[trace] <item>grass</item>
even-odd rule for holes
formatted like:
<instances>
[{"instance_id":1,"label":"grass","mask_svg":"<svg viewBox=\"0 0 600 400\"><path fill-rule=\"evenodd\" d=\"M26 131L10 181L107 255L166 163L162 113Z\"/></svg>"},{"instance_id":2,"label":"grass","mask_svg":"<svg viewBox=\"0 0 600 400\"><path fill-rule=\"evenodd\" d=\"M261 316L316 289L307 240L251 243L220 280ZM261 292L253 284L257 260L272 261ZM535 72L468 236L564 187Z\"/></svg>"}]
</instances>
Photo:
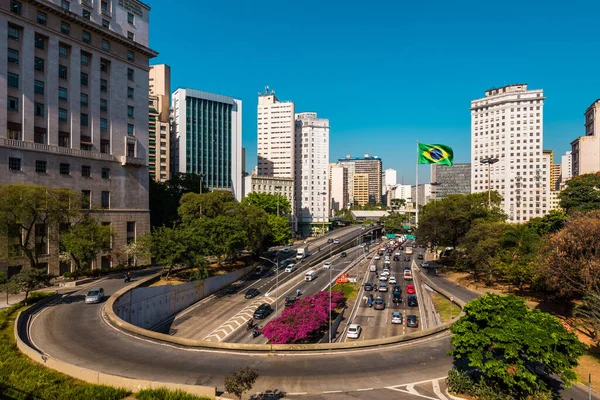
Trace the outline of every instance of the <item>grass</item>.
<instances>
[{"instance_id":1,"label":"grass","mask_svg":"<svg viewBox=\"0 0 600 400\"><path fill-rule=\"evenodd\" d=\"M48 368L31 360L20 352L17 347L13 335L14 322L19 311L26 307L22 302L0 311L0 398L4 399L27 400L32 399L51 400L118 400L126 398L131 395L129 391L104 385L89 384ZM147 400L188 400L197 399L204 400L208 398L195 396L179 391L171 391L164 389L143 390L136 394L136 398ZM52 294L53 293L33 292L27 301L32 304Z\"/></svg>"},{"instance_id":2,"label":"grass","mask_svg":"<svg viewBox=\"0 0 600 400\"><path fill-rule=\"evenodd\" d=\"M459 307L452 304L449 300L442 296L436 293L430 293L431 298L436 311L440 316L442 323L448 322L452 320L452 318L456 317L460 311Z\"/></svg>"},{"instance_id":3,"label":"grass","mask_svg":"<svg viewBox=\"0 0 600 400\"><path fill-rule=\"evenodd\" d=\"M356 299L358 295L358 290L359 284L355 282L346 282L348 283L341 284L337 284L332 287L334 291L342 289L343 293L343 294L347 301Z\"/></svg>"}]
</instances>

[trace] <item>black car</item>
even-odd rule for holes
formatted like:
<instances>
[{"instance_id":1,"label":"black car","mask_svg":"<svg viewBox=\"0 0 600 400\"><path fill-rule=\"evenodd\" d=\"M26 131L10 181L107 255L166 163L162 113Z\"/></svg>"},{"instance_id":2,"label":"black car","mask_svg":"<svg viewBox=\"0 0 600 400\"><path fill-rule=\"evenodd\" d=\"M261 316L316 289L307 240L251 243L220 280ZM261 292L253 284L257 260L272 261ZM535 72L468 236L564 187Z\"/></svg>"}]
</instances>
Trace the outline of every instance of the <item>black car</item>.
<instances>
[{"instance_id":1,"label":"black car","mask_svg":"<svg viewBox=\"0 0 600 400\"><path fill-rule=\"evenodd\" d=\"M394 304L398 304L402 303L402 296L400 291L396 291L396 289L393 293L393 300Z\"/></svg>"},{"instance_id":2,"label":"black car","mask_svg":"<svg viewBox=\"0 0 600 400\"><path fill-rule=\"evenodd\" d=\"M399 246L399 250L404 250L404 247L403 246Z\"/></svg>"},{"instance_id":3,"label":"black car","mask_svg":"<svg viewBox=\"0 0 600 400\"><path fill-rule=\"evenodd\" d=\"M423 254L418 254L418 258L419 260L423 260L424 256L423 258Z\"/></svg>"},{"instance_id":4,"label":"black car","mask_svg":"<svg viewBox=\"0 0 600 400\"><path fill-rule=\"evenodd\" d=\"M394 255L393 260L396 261L400 261L400 257L396 255Z\"/></svg>"},{"instance_id":5,"label":"black car","mask_svg":"<svg viewBox=\"0 0 600 400\"><path fill-rule=\"evenodd\" d=\"M244 297L247 299L250 299L255 297L260 293L258 289L254 288L251 288L246 292Z\"/></svg>"},{"instance_id":6,"label":"black car","mask_svg":"<svg viewBox=\"0 0 600 400\"><path fill-rule=\"evenodd\" d=\"M410 262L411 261L411 257L410 256L406 256L405 258L405 262Z\"/></svg>"},{"instance_id":7,"label":"black car","mask_svg":"<svg viewBox=\"0 0 600 400\"><path fill-rule=\"evenodd\" d=\"M413 307L417 307L418 305L417 297L414 295L409 295L407 301L408 306Z\"/></svg>"},{"instance_id":8,"label":"black car","mask_svg":"<svg viewBox=\"0 0 600 400\"><path fill-rule=\"evenodd\" d=\"M273 310L269 304L265 303L263 303L258 307L254 313L254 319L263 319L267 317Z\"/></svg>"},{"instance_id":9,"label":"black car","mask_svg":"<svg viewBox=\"0 0 600 400\"><path fill-rule=\"evenodd\" d=\"M296 297L286 297L285 300L285 307L290 307L294 305L297 299Z\"/></svg>"},{"instance_id":10,"label":"black car","mask_svg":"<svg viewBox=\"0 0 600 400\"><path fill-rule=\"evenodd\" d=\"M327 241L327 243L333 243L333 239L331 238L330 237Z\"/></svg>"},{"instance_id":11,"label":"black car","mask_svg":"<svg viewBox=\"0 0 600 400\"><path fill-rule=\"evenodd\" d=\"M346 252L341 252L340 257L346 257L347 256Z\"/></svg>"},{"instance_id":12,"label":"black car","mask_svg":"<svg viewBox=\"0 0 600 400\"><path fill-rule=\"evenodd\" d=\"M394 291L398 290L398 291L402 292L402 287L400 285L396 284L397 285L394 285L393 289Z\"/></svg>"},{"instance_id":13,"label":"black car","mask_svg":"<svg viewBox=\"0 0 600 400\"><path fill-rule=\"evenodd\" d=\"M403 268L403 270L411 270L411 269L410 265L405 265Z\"/></svg>"},{"instance_id":14,"label":"black car","mask_svg":"<svg viewBox=\"0 0 600 400\"><path fill-rule=\"evenodd\" d=\"M385 302L382 297L377 297L374 302L374 309L379 310L384 310L385 308Z\"/></svg>"},{"instance_id":15,"label":"black car","mask_svg":"<svg viewBox=\"0 0 600 400\"><path fill-rule=\"evenodd\" d=\"M406 326L414 328L417 328L418 326L418 317L415 315L408 315L406 318Z\"/></svg>"},{"instance_id":16,"label":"black car","mask_svg":"<svg viewBox=\"0 0 600 400\"><path fill-rule=\"evenodd\" d=\"M365 282L364 289L366 291L372 291L373 289L373 284L371 282L367 282L366 284Z\"/></svg>"}]
</instances>

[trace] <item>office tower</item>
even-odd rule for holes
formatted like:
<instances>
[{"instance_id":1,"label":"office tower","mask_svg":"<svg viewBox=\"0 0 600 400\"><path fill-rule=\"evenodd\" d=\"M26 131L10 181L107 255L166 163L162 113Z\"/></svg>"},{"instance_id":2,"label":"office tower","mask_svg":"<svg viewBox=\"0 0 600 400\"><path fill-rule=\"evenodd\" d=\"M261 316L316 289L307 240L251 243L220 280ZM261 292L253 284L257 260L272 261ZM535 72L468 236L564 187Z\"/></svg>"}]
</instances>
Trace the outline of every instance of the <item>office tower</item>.
<instances>
[{"instance_id":1,"label":"office tower","mask_svg":"<svg viewBox=\"0 0 600 400\"><path fill-rule=\"evenodd\" d=\"M201 175L204 184L211 190L231 190L238 201L243 198L242 169L242 102L229 96L214 94L192 89L185 89L179 88L172 95L173 119L171 141L171 173L193 173Z\"/></svg>"},{"instance_id":2,"label":"office tower","mask_svg":"<svg viewBox=\"0 0 600 400\"><path fill-rule=\"evenodd\" d=\"M363 206L369 203L369 173L355 173L353 177L354 197L354 204L361 206Z\"/></svg>"},{"instance_id":3,"label":"office tower","mask_svg":"<svg viewBox=\"0 0 600 400\"><path fill-rule=\"evenodd\" d=\"M304 235L314 234L328 228L330 211L329 204L329 119L318 118L316 113L306 112L296 114L295 129L295 148L296 153L294 157L295 161L294 175L296 204L296 211L295 215L298 220L299 228Z\"/></svg>"},{"instance_id":4,"label":"office tower","mask_svg":"<svg viewBox=\"0 0 600 400\"><path fill-rule=\"evenodd\" d=\"M385 185L383 186L391 186L396 184L397 182L397 171L391 168L386 168L383 174L384 180L383 184Z\"/></svg>"},{"instance_id":5,"label":"office tower","mask_svg":"<svg viewBox=\"0 0 600 400\"><path fill-rule=\"evenodd\" d=\"M259 94L257 111L258 111L257 131L258 135L258 176L289 177L294 177L295 157L294 141L295 139L295 112L294 103L290 102L280 102L273 91L267 87L264 93Z\"/></svg>"},{"instance_id":6,"label":"office tower","mask_svg":"<svg viewBox=\"0 0 600 400\"><path fill-rule=\"evenodd\" d=\"M358 204L363 203L362 196L360 202L354 192L355 191L353 174L368 174L368 197L367 202L373 204L381 203L382 175L382 162L381 158L367 154L363 157L352 157L348 155L344 158L338 160L338 164L346 167L348 171L349 203L352 204Z\"/></svg>"},{"instance_id":7,"label":"office tower","mask_svg":"<svg viewBox=\"0 0 600 400\"><path fill-rule=\"evenodd\" d=\"M348 170L341 165L333 163L330 164L329 185L331 208L334 211L338 211L347 207L348 203L348 179L347 181Z\"/></svg>"},{"instance_id":8,"label":"office tower","mask_svg":"<svg viewBox=\"0 0 600 400\"><path fill-rule=\"evenodd\" d=\"M419 184L418 187L419 192L418 193L418 206L422 206L426 204L433 199L433 192L431 184ZM416 189L416 185L411 185L411 203L417 203Z\"/></svg>"},{"instance_id":9,"label":"office tower","mask_svg":"<svg viewBox=\"0 0 600 400\"><path fill-rule=\"evenodd\" d=\"M572 176L576 176L600 171L600 117L599 113L600 107L600 99L598 99L587 108L584 114L585 118L585 135L578 138L571 142Z\"/></svg>"},{"instance_id":10,"label":"office tower","mask_svg":"<svg viewBox=\"0 0 600 400\"><path fill-rule=\"evenodd\" d=\"M0 176L0 184L28 183L55 188L68 188L87 196L90 206L102 209L94 215L103 223L112 225L114 233L113 250L117 250L149 231L148 192L148 61L158 54L148 47L149 6L135 0L129 0L127 9L118 1L74 2L55 0L19 1L8 0L0 2L0 45L6 58L0 64L0 154L4 171ZM47 253L40 260L40 267L53 274L60 274L71 270L71 264L59 261L56 239L51 241ZM104 251L92 263L92 268L111 267L114 261L109 251ZM57 227L41 226L46 232ZM10 265L23 265L17 261Z\"/></svg>"},{"instance_id":11,"label":"office tower","mask_svg":"<svg viewBox=\"0 0 600 400\"><path fill-rule=\"evenodd\" d=\"M561 158L561 187L573 176L572 173L572 151L567 151Z\"/></svg>"},{"instance_id":12,"label":"office tower","mask_svg":"<svg viewBox=\"0 0 600 400\"><path fill-rule=\"evenodd\" d=\"M450 167L445 165L431 164L431 171L432 199L439 200L453 194L465 194L471 192L471 163L456 163Z\"/></svg>"},{"instance_id":13,"label":"office tower","mask_svg":"<svg viewBox=\"0 0 600 400\"><path fill-rule=\"evenodd\" d=\"M163 182L170 179L170 103L171 98L170 85L170 67L164 64L150 66L149 77L149 171L152 179Z\"/></svg>"},{"instance_id":14,"label":"office tower","mask_svg":"<svg viewBox=\"0 0 600 400\"><path fill-rule=\"evenodd\" d=\"M498 192L502 198L501 208L508 216L509 222L524 222L531 218L545 215L549 209L549 171L543 161L542 153L543 145L543 108L544 96L542 90L528 90L527 84L515 84L498 88L487 90L483 98L476 99L471 102L471 151L472 157L471 172L472 192L487 192L489 188ZM492 164L485 161L496 161Z\"/></svg>"},{"instance_id":15,"label":"office tower","mask_svg":"<svg viewBox=\"0 0 600 400\"><path fill-rule=\"evenodd\" d=\"M547 166L549 173L549 186L550 190L559 190L560 183L561 179L561 164L554 164L554 152L551 150L543 150L543 153L548 155L549 159L549 165Z\"/></svg>"}]
</instances>

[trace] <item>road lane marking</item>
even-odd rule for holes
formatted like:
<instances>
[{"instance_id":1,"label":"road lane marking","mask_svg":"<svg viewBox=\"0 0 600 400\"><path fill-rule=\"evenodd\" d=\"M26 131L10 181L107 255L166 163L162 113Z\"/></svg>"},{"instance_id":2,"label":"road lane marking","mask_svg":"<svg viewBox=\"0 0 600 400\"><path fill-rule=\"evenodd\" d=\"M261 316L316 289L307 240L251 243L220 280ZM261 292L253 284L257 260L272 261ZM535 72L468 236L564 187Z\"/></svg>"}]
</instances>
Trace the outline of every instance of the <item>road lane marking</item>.
<instances>
[{"instance_id":1,"label":"road lane marking","mask_svg":"<svg viewBox=\"0 0 600 400\"><path fill-rule=\"evenodd\" d=\"M329 390L331 391L327 391L321 392L324 394L330 394L341 393L344 391L340 390Z\"/></svg>"},{"instance_id":2,"label":"road lane marking","mask_svg":"<svg viewBox=\"0 0 600 400\"><path fill-rule=\"evenodd\" d=\"M305 395L308 393L306 392L291 392L287 393L288 395L293 396L298 396Z\"/></svg>"},{"instance_id":3,"label":"road lane marking","mask_svg":"<svg viewBox=\"0 0 600 400\"><path fill-rule=\"evenodd\" d=\"M387 389L393 390L401 392L410 394L414 396L415 396L432 400L438 400L440 399L428 396L427 396L420 394L413 389L413 392L401 389L394 387L387 387Z\"/></svg>"},{"instance_id":4,"label":"road lane marking","mask_svg":"<svg viewBox=\"0 0 600 400\"><path fill-rule=\"evenodd\" d=\"M441 392L438 380L433 380L432 382L433 390L434 394L435 394L442 400L448 400L448 398Z\"/></svg>"},{"instance_id":5,"label":"road lane marking","mask_svg":"<svg viewBox=\"0 0 600 400\"><path fill-rule=\"evenodd\" d=\"M355 390L359 392L366 391L370 391L375 389L373 388L363 388L359 389L357 389Z\"/></svg>"}]
</instances>

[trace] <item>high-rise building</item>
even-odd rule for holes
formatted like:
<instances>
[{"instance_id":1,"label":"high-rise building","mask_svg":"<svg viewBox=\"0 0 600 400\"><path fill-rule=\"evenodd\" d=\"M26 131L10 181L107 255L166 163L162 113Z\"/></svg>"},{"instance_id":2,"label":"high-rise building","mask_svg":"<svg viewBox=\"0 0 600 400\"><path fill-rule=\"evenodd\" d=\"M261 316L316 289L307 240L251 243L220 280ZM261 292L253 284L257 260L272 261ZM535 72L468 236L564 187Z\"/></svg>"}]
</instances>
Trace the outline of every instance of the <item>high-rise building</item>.
<instances>
[{"instance_id":1,"label":"high-rise building","mask_svg":"<svg viewBox=\"0 0 600 400\"><path fill-rule=\"evenodd\" d=\"M291 147L296 149L294 175L295 185L296 211L295 215L298 221L300 230L305 235L321 232L324 227L328 227L330 210L329 203L329 136L330 128L328 119L318 118L316 113L310 112L296 114L295 131L295 144Z\"/></svg>"},{"instance_id":2,"label":"high-rise building","mask_svg":"<svg viewBox=\"0 0 600 400\"><path fill-rule=\"evenodd\" d=\"M386 186L391 186L396 184L397 182L397 171L391 168L387 168L383 173L383 185Z\"/></svg>"},{"instance_id":3,"label":"high-rise building","mask_svg":"<svg viewBox=\"0 0 600 400\"><path fill-rule=\"evenodd\" d=\"M471 163L455 163L452 167L436 164L431 164L431 172L432 198L435 200L439 200L454 194L465 194L471 192Z\"/></svg>"},{"instance_id":4,"label":"high-rise building","mask_svg":"<svg viewBox=\"0 0 600 400\"><path fill-rule=\"evenodd\" d=\"M432 184L419 184L418 187L419 192L418 193L418 206L422 206L426 204L433 199ZM411 194L410 203L417 203L417 198L416 187L415 185L411 185Z\"/></svg>"},{"instance_id":5,"label":"high-rise building","mask_svg":"<svg viewBox=\"0 0 600 400\"><path fill-rule=\"evenodd\" d=\"M348 206L348 182L347 178L348 170L344 166L333 163L330 164L329 185L331 208L334 211L338 211Z\"/></svg>"},{"instance_id":6,"label":"high-rise building","mask_svg":"<svg viewBox=\"0 0 600 400\"><path fill-rule=\"evenodd\" d=\"M273 92L267 87L264 93L259 94L257 111L258 111L257 131L258 135L258 176L287 177L294 177L295 157L295 151L294 147L295 139L295 112L294 103L290 102L280 102Z\"/></svg>"},{"instance_id":7,"label":"high-rise building","mask_svg":"<svg viewBox=\"0 0 600 400\"><path fill-rule=\"evenodd\" d=\"M117 250L149 231L148 170L148 60L158 54L148 47L148 26L150 7L136 0L130 0L124 4L116 1L74 2L56 0L14 1L0 1L0 45L6 57L0 64L0 156L1 162L0 184L30 183L53 188L69 188L88 197L90 205L103 210L93 214L103 223L111 225L114 233L113 249ZM40 267L55 275L70 271L70 265L59 261L57 250L40 258ZM109 252L102 252L92 264L92 268L109 267L115 262ZM56 250L57 241L48 244ZM42 226L47 231L56 227Z\"/></svg>"},{"instance_id":8,"label":"high-rise building","mask_svg":"<svg viewBox=\"0 0 600 400\"><path fill-rule=\"evenodd\" d=\"M571 152L572 164L572 176L576 176L600 171L600 99L598 99L587 108L584 114L585 118L585 135L578 138L571 142L572 154Z\"/></svg>"},{"instance_id":9,"label":"high-rise building","mask_svg":"<svg viewBox=\"0 0 600 400\"><path fill-rule=\"evenodd\" d=\"M548 155L550 163L548 167L549 173L549 184L550 190L559 190L560 183L561 179L561 164L554 164L554 152L551 150L543 150L543 153Z\"/></svg>"},{"instance_id":10,"label":"high-rise building","mask_svg":"<svg viewBox=\"0 0 600 400\"><path fill-rule=\"evenodd\" d=\"M561 186L565 186L563 185L573 176L572 173L572 151L568 151L562 156L561 161Z\"/></svg>"},{"instance_id":11,"label":"high-rise building","mask_svg":"<svg viewBox=\"0 0 600 400\"><path fill-rule=\"evenodd\" d=\"M369 173L355 173L353 177L354 197L354 202L356 205L363 206L369 203Z\"/></svg>"},{"instance_id":12,"label":"high-rise building","mask_svg":"<svg viewBox=\"0 0 600 400\"><path fill-rule=\"evenodd\" d=\"M483 98L476 99L471 102L471 151L472 157L471 172L472 192L486 192L490 188L500 193L503 199L501 206L511 222L521 222L544 215L549 211L549 172L542 155L543 145L543 107L544 99L543 90L528 90L527 84L515 84L498 88L487 90ZM481 161L495 158L499 161L490 165ZM488 179L488 167L490 174Z\"/></svg>"},{"instance_id":13,"label":"high-rise building","mask_svg":"<svg viewBox=\"0 0 600 400\"><path fill-rule=\"evenodd\" d=\"M163 182L170 179L170 102L171 98L170 85L170 67L164 64L150 66L149 75L149 171L150 175L154 180Z\"/></svg>"},{"instance_id":14,"label":"high-rise building","mask_svg":"<svg viewBox=\"0 0 600 400\"><path fill-rule=\"evenodd\" d=\"M242 173L242 101L232 97L204 92L197 90L179 88L172 95L173 119L171 141L171 173L193 173L201 175L204 185L213 190L231 190L238 201L242 199L243 194Z\"/></svg>"},{"instance_id":15,"label":"high-rise building","mask_svg":"<svg viewBox=\"0 0 600 400\"><path fill-rule=\"evenodd\" d=\"M354 192L354 174L368 174L368 198L367 202L373 204L381 203L382 177L382 162L381 158L367 154L363 157L352 157L348 155L344 158L338 160L338 164L342 165L348 169L348 187L352 186L352 190L349 190L349 200L350 204L360 204L363 200L358 201L355 193Z\"/></svg>"}]
</instances>

